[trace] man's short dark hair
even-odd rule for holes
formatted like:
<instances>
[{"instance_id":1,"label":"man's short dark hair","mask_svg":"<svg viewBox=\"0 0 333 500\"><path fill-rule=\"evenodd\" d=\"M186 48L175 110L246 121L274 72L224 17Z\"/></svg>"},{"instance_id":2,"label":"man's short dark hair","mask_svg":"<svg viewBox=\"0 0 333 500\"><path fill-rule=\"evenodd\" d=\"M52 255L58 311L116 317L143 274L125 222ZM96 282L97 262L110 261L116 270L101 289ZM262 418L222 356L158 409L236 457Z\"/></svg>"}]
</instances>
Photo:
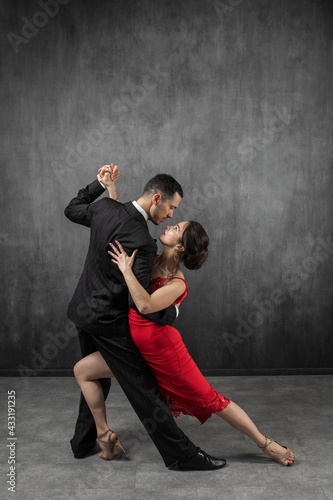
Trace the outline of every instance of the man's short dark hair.
<instances>
[{"instance_id":1,"label":"man's short dark hair","mask_svg":"<svg viewBox=\"0 0 333 500\"><path fill-rule=\"evenodd\" d=\"M148 182L144 188L143 194L144 196L151 195L151 196L156 193L160 193L162 198L163 202L171 198L177 193L183 198L183 192L182 188L178 182L171 176L167 174L158 174L148 181Z\"/></svg>"}]
</instances>

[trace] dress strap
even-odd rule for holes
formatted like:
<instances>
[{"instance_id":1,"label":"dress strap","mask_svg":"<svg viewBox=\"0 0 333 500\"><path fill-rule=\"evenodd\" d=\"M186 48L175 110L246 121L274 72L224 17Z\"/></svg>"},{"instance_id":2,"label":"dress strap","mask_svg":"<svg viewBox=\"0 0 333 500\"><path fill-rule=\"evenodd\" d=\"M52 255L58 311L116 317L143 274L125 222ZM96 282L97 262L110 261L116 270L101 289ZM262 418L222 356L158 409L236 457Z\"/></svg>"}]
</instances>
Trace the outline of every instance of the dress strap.
<instances>
[{"instance_id":1,"label":"dress strap","mask_svg":"<svg viewBox=\"0 0 333 500\"><path fill-rule=\"evenodd\" d=\"M188 286L186 280L180 277L174 276L175 277L167 278L161 278L165 280L179 279L181 280L185 283L186 289L184 293L188 292Z\"/></svg>"},{"instance_id":2,"label":"dress strap","mask_svg":"<svg viewBox=\"0 0 333 500\"><path fill-rule=\"evenodd\" d=\"M153 282L155 287L156 284L159 287L161 287L164 281L174 279L178 279L182 280L185 284L185 290L177 299L173 304L173 305L177 304L181 301L187 296L188 292L188 287L187 283L184 279L180 277L174 276L175 277L167 278L162 278L158 277L154 278L151 278L151 282Z\"/></svg>"},{"instance_id":3,"label":"dress strap","mask_svg":"<svg viewBox=\"0 0 333 500\"><path fill-rule=\"evenodd\" d=\"M186 288L184 292L178 298L173 304L173 305L178 304L188 295L188 287L187 282L183 278L174 276L176 277L170 278L167 279L178 279L182 280L185 284Z\"/></svg>"}]
</instances>

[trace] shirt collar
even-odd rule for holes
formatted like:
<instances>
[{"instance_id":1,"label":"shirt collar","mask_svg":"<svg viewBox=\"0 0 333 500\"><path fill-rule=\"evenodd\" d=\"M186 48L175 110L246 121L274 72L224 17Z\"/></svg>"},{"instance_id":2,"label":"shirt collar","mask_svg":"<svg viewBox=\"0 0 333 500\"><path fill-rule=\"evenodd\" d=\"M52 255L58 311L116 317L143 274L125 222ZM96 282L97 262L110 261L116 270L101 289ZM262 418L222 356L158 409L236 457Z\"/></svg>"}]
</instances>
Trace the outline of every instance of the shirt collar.
<instances>
[{"instance_id":1,"label":"shirt collar","mask_svg":"<svg viewBox=\"0 0 333 500\"><path fill-rule=\"evenodd\" d=\"M137 202L138 201L132 201L132 202L134 206L144 217L147 222L148 220L148 215L145 211Z\"/></svg>"}]
</instances>

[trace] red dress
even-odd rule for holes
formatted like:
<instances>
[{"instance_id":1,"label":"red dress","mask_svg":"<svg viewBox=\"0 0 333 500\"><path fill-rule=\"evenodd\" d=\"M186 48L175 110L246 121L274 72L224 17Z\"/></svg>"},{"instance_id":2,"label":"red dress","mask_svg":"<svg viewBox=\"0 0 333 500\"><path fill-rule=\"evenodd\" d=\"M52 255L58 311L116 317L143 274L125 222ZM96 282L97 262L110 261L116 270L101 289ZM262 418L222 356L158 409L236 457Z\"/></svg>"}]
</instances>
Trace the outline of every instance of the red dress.
<instances>
[{"instance_id":1,"label":"red dress","mask_svg":"<svg viewBox=\"0 0 333 500\"><path fill-rule=\"evenodd\" d=\"M202 424L214 413L222 410L227 407L230 401L211 387L198 368L188 352L179 332L173 327L168 325L164 326L148 320L137 314L135 310L130 308L129 313L129 322L132 339L153 372L160 388L163 398L167 401L172 414L176 417L182 414L195 416ZM150 293L152 293L163 285L166 278L151 278L151 284ZM185 292L178 298L174 304L178 303L188 295L188 289L186 281L181 278L176 278L183 280L186 286Z\"/></svg>"}]
</instances>

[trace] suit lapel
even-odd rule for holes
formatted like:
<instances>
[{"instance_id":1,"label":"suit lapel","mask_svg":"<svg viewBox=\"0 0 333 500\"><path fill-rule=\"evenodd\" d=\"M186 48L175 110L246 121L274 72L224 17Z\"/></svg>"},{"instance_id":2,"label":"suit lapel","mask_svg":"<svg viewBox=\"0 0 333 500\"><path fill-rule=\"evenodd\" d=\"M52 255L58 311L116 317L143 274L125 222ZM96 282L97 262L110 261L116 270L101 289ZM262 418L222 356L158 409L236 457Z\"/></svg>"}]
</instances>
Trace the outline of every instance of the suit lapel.
<instances>
[{"instance_id":1,"label":"suit lapel","mask_svg":"<svg viewBox=\"0 0 333 500\"><path fill-rule=\"evenodd\" d=\"M147 222L144 217L135 207L132 202L125 202L124 207L131 217L135 218L138 222L144 226L147 231L151 241L154 244L155 248L155 253L157 250L156 240L151 237L148 227Z\"/></svg>"}]
</instances>

